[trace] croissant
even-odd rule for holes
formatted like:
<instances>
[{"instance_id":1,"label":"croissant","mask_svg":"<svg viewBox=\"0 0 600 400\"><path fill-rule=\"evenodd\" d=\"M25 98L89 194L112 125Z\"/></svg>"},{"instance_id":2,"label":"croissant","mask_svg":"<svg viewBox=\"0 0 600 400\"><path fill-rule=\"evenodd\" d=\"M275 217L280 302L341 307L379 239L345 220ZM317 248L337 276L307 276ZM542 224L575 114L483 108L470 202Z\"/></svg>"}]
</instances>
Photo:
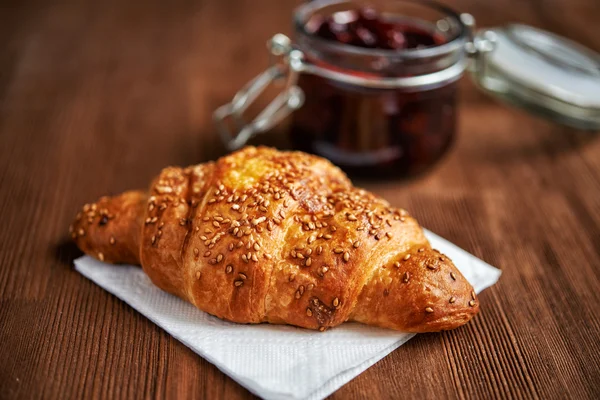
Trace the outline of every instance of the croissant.
<instances>
[{"instance_id":1,"label":"croissant","mask_svg":"<svg viewBox=\"0 0 600 400\"><path fill-rule=\"evenodd\" d=\"M452 329L464 324L478 312L479 305L472 287L446 256L431 248L419 224L404 210L391 207L386 201L364 190L354 187L344 173L325 159L299 152L283 152L268 148L247 147L215 161L184 168L168 167L152 182L149 191L129 191L115 197L102 197L95 203L85 205L70 228L71 236L82 251L104 262L140 265L156 286L189 302L204 311L223 319L240 323L261 323L288 324L322 331L348 320L408 332L426 332Z\"/></svg>"}]
</instances>

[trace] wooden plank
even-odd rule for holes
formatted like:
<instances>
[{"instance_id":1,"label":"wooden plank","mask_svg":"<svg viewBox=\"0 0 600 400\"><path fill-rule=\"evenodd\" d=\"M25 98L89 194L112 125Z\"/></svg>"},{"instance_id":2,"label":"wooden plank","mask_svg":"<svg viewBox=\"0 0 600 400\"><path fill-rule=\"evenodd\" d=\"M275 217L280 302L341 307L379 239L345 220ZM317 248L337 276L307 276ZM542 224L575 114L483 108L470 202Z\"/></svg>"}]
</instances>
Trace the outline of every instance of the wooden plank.
<instances>
[{"instance_id":1,"label":"wooden plank","mask_svg":"<svg viewBox=\"0 0 600 400\"><path fill-rule=\"evenodd\" d=\"M234 399L253 398L251 394L135 311L75 272L70 265L79 252L67 241L66 229L80 205L101 195L144 186L166 164L190 165L225 153L212 127L211 112L267 64L263 43L276 31L290 32L291 11L296 3L270 0L144 2L55 0L46 2L8 0L0 8L0 199L3 228L0 232L0 398L137 398L141 397ZM450 333L419 335L331 396L338 399L387 398L599 398L600 385L600 143L593 136L547 122L487 98L464 78L461 84L460 133L451 153L430 173L410 182L362 183L394 204L408 208L424 225L504 271L499 284L481 295L482 312L471 324ZM600 51L599 8L596 0L533 0L528 2L456 0L447 3L475 15L480 25L488 26L517 21L552 30ZM263 137L264 142L281 141L274 133Z\"/></svg>"}]
</instances>

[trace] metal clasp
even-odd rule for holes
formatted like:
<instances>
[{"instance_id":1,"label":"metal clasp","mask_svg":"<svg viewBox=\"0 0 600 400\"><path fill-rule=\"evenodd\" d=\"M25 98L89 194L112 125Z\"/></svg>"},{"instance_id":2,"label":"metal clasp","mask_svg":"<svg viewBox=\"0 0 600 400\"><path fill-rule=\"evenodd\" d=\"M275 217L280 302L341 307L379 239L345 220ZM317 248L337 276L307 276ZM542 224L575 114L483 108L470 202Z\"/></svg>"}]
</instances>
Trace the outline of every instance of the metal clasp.
<instances>
[{"instance_id":1,"label":"metal clasp","mask_svg":"<svg viewBox=\"0 0 600 400\"><path fill-rule=\"evenodd\" d=\"M291 66L295 64L289 59L302 57L302 53L292 49L290 38L282 34L276 34L268 43L271 59L270 67L245 85L234 97L231 102L220 107L213 113L213 118L223 141L230 151L236 150L245 145L248 140L258 133L266 131L276 125L292 112L302 106L304 99L304 93L296 84L299 72ZM283 81L287 81L284 88L253 121L247 124L243 117L245 111L270 84ZM227 125L226 118L232 118L236 132L232 132Z\"/></svg>"}]
</instances>

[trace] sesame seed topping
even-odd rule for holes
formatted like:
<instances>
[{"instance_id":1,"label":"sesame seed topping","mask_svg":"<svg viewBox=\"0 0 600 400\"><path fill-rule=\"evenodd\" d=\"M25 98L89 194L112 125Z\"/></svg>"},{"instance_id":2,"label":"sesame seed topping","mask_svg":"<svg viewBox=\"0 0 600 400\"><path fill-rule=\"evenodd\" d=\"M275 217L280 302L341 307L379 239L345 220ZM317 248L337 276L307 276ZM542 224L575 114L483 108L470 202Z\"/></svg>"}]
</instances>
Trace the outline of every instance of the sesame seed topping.
<instances>
[{"instance_id":1,"label":"sesame seed topping","mask_svg":"<svg viewBox=\"0 0 600 400\"><path fill-rule=\"evenodd\" d=\"M100 261L104 261L104 254L101 252L100 251L97 255L97 257Z\"/></svg>"},{"instance_id":2,"label":"sesame seed topping","mask_svg":"<svg viewBox=\"0 0 600 400\"><path fill-rule=\"evenodd\" d=\"M241 271L238 275L240 279L245 280L247 279L247 275L245 273L241 273Z\"/></svg>"},{"instance_id":3,"label":"sesame seed topping","mask_svg":"<svg viewBox=\"0 0 600 400\"><path fill-rule=\"evenodd\" d=\"M429 307L426 307L425 310L426 313L432 313L434 312L433 308Z\"/></svg>"},{"instance_id":4,"label":"sesame seed topping","mask_svg":"<svg viewBox=\"0 0 600 400\"><path fill-rule=\"evenodd\" d=\"M332 301L333 306L337 308L340 304L340 302L338 298L336 298L338 297L334 298L333 303Z\"/></svg>"},{"instance_id":5,"label":"sesame seed topping","mask_svg":"<svg viewBox=\"0 0 600 400\"><path fill-rule=\"evenodd\" d=\"M428 264L427 263L426 268L432 270L437 270L439 267L436 265L432 264Z\"/></svg>"},{"instance_id":6,"label":"sesame seed topping","mask_svg":"<svg viewBox=\"0 0 600 400\"><path fill-rule=\"evenodd\" d=\"M474 291L472 291L471 294L472 299L475 300L476 299L476 295Z\"/></svg>"},{"instance_id":7,"label":"sesame seed topping","mask_svg":"<svg viewBox=\"0 0 600 400\"><path fill-rule=\"evenodd\" d=\"M238 287L242 286L244 282L242 281L244 280L235 280L234 282L234 286L237 287Z\"/></svg>"},{"instance_id":8,"label":"sesame seed topping","mask_svg":"<svg viewBox=\"0 0 600 400\"><path fill-rule=\"evenodd\" d=\"M344 252L344 250L342 248L338 247L337 247L332 251L336 254L340 254Z\"/></svg>"},{"instance_id":9,"label":"sesame seed topping","mask_svg":"<svg viewBox=\"0 0 600 400\"><path fill-rule=\"evenodd\" d=\"M233 270L233 266L231 265L227 265L225 270L226 274L230 274Z\"/></svg>"},{"instance_id":10,"label":"sesame seed topping","mask_svg":"<svg viewBox=\"0 0 600 400\"><path fill-rule=\"evenodd\" d=\"M404 261L406 261L410 259L411 255L412 254L406 254L403 258Z\"/></svg>"},{"instance_id":11,"label":"sesame seed topping","mask_svg":"<svg viewBox=\"0 0 600 400\"><path fill-rule=\"evenodd\" d=\"M454 272L450 272L450 277L451 275L452 280L456 280L456 276L455 276Z\"/></svg>"},{"instance_id":12,"label":"sesame seed topping","mask_svg":"<svg viewBox=\"0 0 600 400\"><path fill-rule=\"evenodd\" d=\"M472 301L469 301L469 306L473 307L475 305L475 301L474 300L470 300Z\"/></svg>"},{"instance_id":13,"label":"sesame seed topping","mask_svg":"<svg viewBox=\"0 0 600 400\"><path fill-rule=\"evenodd\" d=\"M360 245L361 244L360 241L358 241L358 240L354 242L353 245L354 248L358 248Z\"/></svg>"},{"instance_id":14,"label":"sesame seed topping","mask_svg":"<svg viewBox=\"0 0 600 400\"><path fill-rule=\"evenodd\" d=\"M352 214L349 214L347 217L348 220L351 221L357 221L357 217Z\"/></svg>"},{"instance_id":15,"label":"sesame seed topping","mask_svg":"<svg viewBox=\"0 0 600 400\"><path fill-rule=\"evenodd\" d=\"M316 251L317 255L320 255L321 254L323 249L322 246L318 246Z\"/></svg>"},{"instance_id":16,"label":"sesame seed topping","mask_svg":"<svg viewBox=\"0 0 600 400\"><path fill-rule=\"evenodd\" d=\"M215 228L220 228L220 225L218 221L213 221L212 224Z\"/></svg>"},{"instance_id":17,"label":"sesame seed topping","mask_svg":"<svg viewBox=\"0 0 600 400\"><path fill-rule=\"evenodd\" d=\"M322 327L319 327L319 331L322 332L324 332L326 328L324 326L320 326Z\"/></svg>"},{"instance_id":18,"label":"sesame seed topping","mask_svg":"<svg viewBox=\"0 0 600 400\"><path fill-rule=\"evenodd\" d=\"M216 258L217 263L221 262L222 261L224 256L222 255L224 254L219 253Z\"/></svg>"},{"instance_id":19,"label":"sesame seed topping","mask_svg":"<svg viewBox=\"0 0 600 400\"><path fill-rule=\"evenodd\" d=\"M327 234L323 235L323 238L326 240L328 240L332 238L332 235L330 234Z\"/></svg>"},{"instance_id":20,"label":"sesame seed topping","mask_svg":"<svg viewBox=\"0 0 600 400\"><path fill-rule=\"evenodd\" d=\"M404 272L402 281L405 283L408 283L410 279L410 273L408 272Z\"/></svg>"},{"instance_id":21,"label":"sesame seed topping","mask_svg":"<svg viewBox=\"0 0 600 400\"><path fill-rule=\"evenodd\" d=\"M211 255L211 251L207 251L204 253L204 257L209 257Z\"/></svg>"},{"instance_id":22,"label":"sesame seed topping","mask_svg":"<svg viewBox=\"0 0 600 400\"><path fill-rule=\"evenodd\" d=\"M394 267L399 268L401 264L399 264L401 263L397 261L394 263Z\"/></svg>"},{"instance_id":23,"label":"sesame seed topping","mask_svg":"<svg viewBox=\"0 0 600 400\"><path fill-rule=\"evenodd\" d=\"M423 252L425 250L422 246L422 248L420 248L419 247L418 252Z\"/></svg>"},{"instance_id":24,"label":"sesame seed topping","mask_svg":"<svg viewBox=\"0 0 600 400\"><path fill-rule=\"evenodd\" d=\"M456 297L452 296L449 300L449 303L452 304L456 301Z\"/></svg>"},{"instance_id":25,"label":"sesame seed topping","mask_svg":"<svg viewBox=\"0 0 600 400\"><path fill-rule=\"evenodd\" d=\"M343 258L344 262L348 262L350 257L350 256L349 252L345 252L343 256Z\"/></svg>"},{"instance_id":26,"label":"sesame seed topping","mask_svg":"<svg viewBox=\"0 0 600 400\"><path fill-rule=\"evenodd\" d=\"M251 257L251 259L253 262L257 262L258 260L257 254L255 253L253 253Z\"/></svg>"},{"instance_id":27,"label":"sesame seed topping","mask_svg":"<svg viewBox=\"0 0 600 400\"><path fill-rule=\"evenodd\" d=\"M197 256L199 255L199 250L198 248L194 248L193 251L194 255Z\"/></svg>"},{"instance_id":28,"label":"sesame seed topping","mask_svg":"<svg viewBox=\"0 0 600 400\"><path fill-rule=\"evenodd\" d=\"M109 239L109 243L112 245L114 245L116 242L114 235L113 237L112 235Z\"/></svg>"},{"instance_id":29,"label":"sesame seed topping","mask_svg":"<svg viewBox=\"0 0 600 400\"><path fill-rule=\"evenodd\" d=\"M305 265L308 267L310 267L312 263L312 258L310 257L308 257L305 262Z\"/></svg>"},{"instance_id":30,"label":"sesame seed topping","mask_svg":"<svg viewBox=\"0 0 600 400\"><path fill-rule=\"evenodd\" d=\"M156 236L154 234L151 238L151 244L155 244L156 240Z\"/></svg>"},{"instance_id":31,"label":"sesame seed topping","mask_svg":"<svg viewBox=\"0 0 600 400\"><path fill-rule=\"evenodd\" d=\"M311 317L313 314L312 310L309 308L307 308L306 311L306 315L309 317Z\"/></svg>"}]
</instances>

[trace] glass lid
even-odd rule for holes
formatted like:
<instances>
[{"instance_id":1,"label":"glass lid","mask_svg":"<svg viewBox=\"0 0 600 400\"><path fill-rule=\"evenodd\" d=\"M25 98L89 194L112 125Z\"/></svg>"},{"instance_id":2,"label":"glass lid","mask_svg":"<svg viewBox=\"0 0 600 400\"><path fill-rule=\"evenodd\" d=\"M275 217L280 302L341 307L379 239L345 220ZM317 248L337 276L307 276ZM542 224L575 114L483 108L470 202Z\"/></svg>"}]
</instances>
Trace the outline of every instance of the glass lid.
<instances>
[{"instance_id":1,"label":"glass lid","mask_svg":"<svg viewBox=\"0 0 600 400\"><path fill-rule=\"evenodd\" d=\"M564 124L581 129L592 130L600 130L600 55L570 40L542 30L525 25L514 24L509 26L489 29L476 33L473 43L475 58L471 71L476 83L487 92L506 101Z\"/></svg>"}]
</instances>

